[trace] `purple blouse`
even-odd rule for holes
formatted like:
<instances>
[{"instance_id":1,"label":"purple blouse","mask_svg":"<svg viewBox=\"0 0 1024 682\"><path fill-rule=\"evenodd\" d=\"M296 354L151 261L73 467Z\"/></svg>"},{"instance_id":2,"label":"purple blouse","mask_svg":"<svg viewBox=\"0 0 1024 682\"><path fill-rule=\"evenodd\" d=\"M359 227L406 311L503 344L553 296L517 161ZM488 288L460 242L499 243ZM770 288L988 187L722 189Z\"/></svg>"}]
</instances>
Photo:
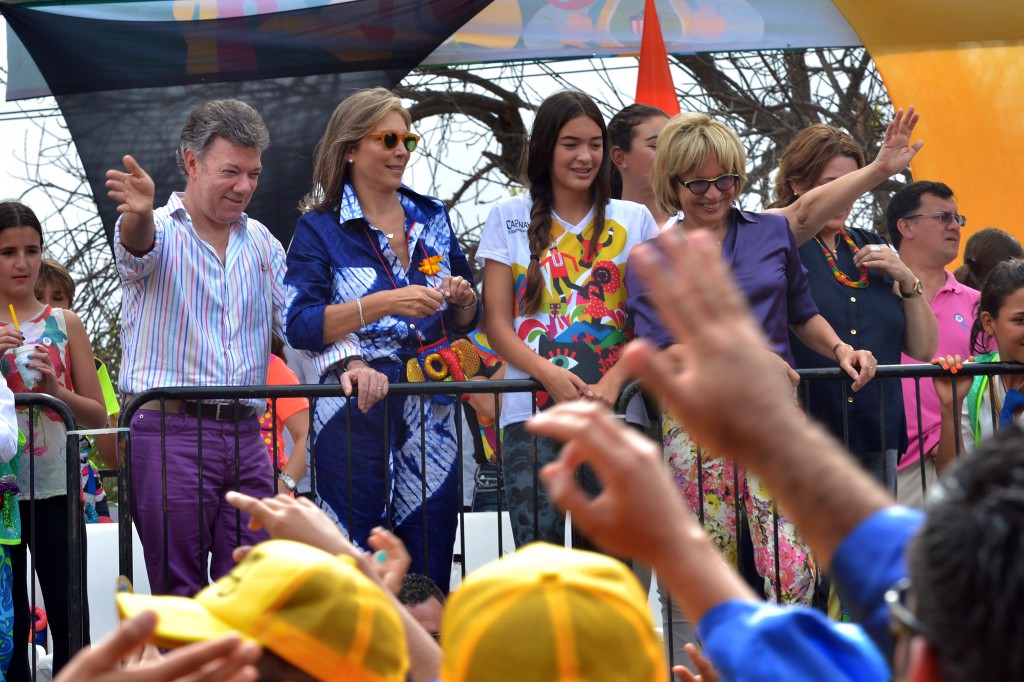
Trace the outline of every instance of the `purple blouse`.
<instances>
[{"instance_id":1,"label":"purple blouse","mask_svg":"<svg viewBox=\"0 0 1024 682\"><path fill-rule=\"evenodd\" d=\"M746 296L754 318L760 322L772 349L793 366L794 362L789 343L789 325L804 323L819 312L809 292L808 274L801 261L798 249L786 218L782 215L753 213L732 209L731 224L723 243L723 258L730 268L735 281ZM675 341L662 324L630 259L626 267L627 310L633 319L637 336L646 338L664 348Z\"/></svg>"}]
</instances>

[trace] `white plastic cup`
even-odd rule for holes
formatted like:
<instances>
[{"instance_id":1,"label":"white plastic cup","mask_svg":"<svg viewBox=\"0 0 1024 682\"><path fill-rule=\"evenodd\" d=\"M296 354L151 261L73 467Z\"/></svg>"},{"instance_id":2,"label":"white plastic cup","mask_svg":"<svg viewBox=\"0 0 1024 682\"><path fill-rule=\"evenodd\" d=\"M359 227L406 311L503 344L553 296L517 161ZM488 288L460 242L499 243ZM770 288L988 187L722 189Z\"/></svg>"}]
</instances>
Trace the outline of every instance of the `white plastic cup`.
<instances>
[{"instance_id":1,"label":"white plastic cup","mask_svg":"<svg viewBox=\"0 0 1024 682\"><path fill-rule=\"evenodd\" d=\"M42 378L41 372L38 369L27 366L32 360L32 356L36 349L34 345L21 345L14 349L14 363L18 370L27 389L32 390Z\"/></svg>"}]
</instances>

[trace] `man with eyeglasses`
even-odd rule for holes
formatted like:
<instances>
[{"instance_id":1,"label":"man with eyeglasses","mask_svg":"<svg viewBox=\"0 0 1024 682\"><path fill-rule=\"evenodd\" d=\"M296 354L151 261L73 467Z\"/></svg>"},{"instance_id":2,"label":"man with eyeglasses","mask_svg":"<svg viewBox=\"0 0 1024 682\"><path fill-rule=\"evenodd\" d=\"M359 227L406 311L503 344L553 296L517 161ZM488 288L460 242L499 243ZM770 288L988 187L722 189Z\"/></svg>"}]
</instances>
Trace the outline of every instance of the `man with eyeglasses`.
<instances>
[{"instance_id":1,"label":"man with eyeglasses","mask_svg":"<svg viewBox=\"0 0 1024 682\"><path fill-rule=\"evenodd\" d=\"M962 226L966 225L966 217L959 214L953 191L942 182L916 181L902 188L891 197L886 216L889 237L904 262L921 282L908 296L925 296L934 311L938 327L937 356L954 355L971 356L970 331L979 292L958 282L946 267L958 257ZM897 495L900 503L922 509L927 488L935 485L939 471L946 463L935 460L940 433L941 417L939 400L930 380L903 379L904 406L908 428L909 444L897 467ZM902 364L915 364L919 362L904 354L901 359Z\"/></svg>"},{"instance_id":2,"label":"man with eyeglasses","mask_svg":"<svg viewBox=\"0 0 1024 682\"><path fill-rule=\"evenodd\" d=\"M890 494L861 469L834 437L802 415L790 399L791 387L765 349L764 337L728 276L710 234L701 230L685 239L672 234L657 247L641 246L640 264L658 312L681 345L676 366L644 341L628 346L622 360L685 424L697 442L758 476L796 525L820 562L831 573L854 618L893 663L896 680L933 681L1024 680L1024 620L1020 616L1024 588L1024 434L1015 426L1002 432L950 472L930 498L928 513L895 504ZM569 442L558 460L540 473L555 504L571 513L575 524L609 552L646 559L679 602L697 616L704 649L725 680L890 680L862 645L863 633L844 624L831 623L809 608L779 606L757 600L708 555L707 536L686 519L654 449L636 444L637 434L613 438L616 425L588 405L565 404L536 417L531 430ZM579 490L573 475L582 461L590 463L606 485L595 499ZM641 519L679 517L679 523L647 524Z\"/></svg>"}]
</instances>

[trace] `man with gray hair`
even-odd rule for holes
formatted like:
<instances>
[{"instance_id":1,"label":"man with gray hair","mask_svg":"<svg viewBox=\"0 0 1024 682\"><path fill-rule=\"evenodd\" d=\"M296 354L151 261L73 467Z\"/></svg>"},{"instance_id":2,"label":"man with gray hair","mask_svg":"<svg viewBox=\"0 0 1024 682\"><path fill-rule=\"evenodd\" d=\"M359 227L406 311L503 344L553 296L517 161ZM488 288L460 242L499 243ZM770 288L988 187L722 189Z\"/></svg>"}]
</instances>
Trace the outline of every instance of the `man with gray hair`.
<instances>
[{"instance_id":1,"label":"man with gray hair","mask_svg":"<svg viewBox=\"0 0 1024 682\"><path fill-rule=\"evenodd\" d=\"M151 388L217 385L261 385L267 382L271 332L283 335L279 313L283 308L284 249L265 226L244 214L260 179L262 153L269 145L269 133L259 113L243 102L229 99L206 102L189 115L181 134L176 160L187 181L185 192L173 192L166 205L154 210L155 184L132 156L123 157L124 168L107 171L108 196L119 204L114 241L117 270L123 284L120 390L129 396ZM233 568L232 550L240 544L254 544L267 536L249 530L223 500L225 491L238 489L260 499L275 493L274 474L257 418L266 408L265 400L255 399L232 403L156 400L145 403L131 418L131 509L145 553L152 593L191 596L211 577L218 578Z\"/></svg>"}]
</instances>

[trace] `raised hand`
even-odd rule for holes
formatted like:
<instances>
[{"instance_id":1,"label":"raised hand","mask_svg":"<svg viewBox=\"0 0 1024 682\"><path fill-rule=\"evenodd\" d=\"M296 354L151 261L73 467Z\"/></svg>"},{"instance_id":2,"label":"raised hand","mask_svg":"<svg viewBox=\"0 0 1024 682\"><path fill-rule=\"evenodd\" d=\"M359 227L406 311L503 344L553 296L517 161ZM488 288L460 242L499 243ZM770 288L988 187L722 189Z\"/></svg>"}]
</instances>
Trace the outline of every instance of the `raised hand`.
<instances>
[{"instance_id":1,"label":"raised hand","mask_svg":"<svg viewBox=\"0 0 1024 682\"><path fill-rule=\"evenodd\" d=\"M401 589L402 584L411 562L411 558L404 544L399 538L389 531L381 527L372 529L367 542L374 551L370 562L379 580L385 588L397 597Z\"/></svg>"},{"instance_id":2,"label":"raised hand","mask_svg":"<svg viewBox=\"0 0 1024 682\"><path fill-rule=\"evenodd\" d=\"M123 156L124 171L116 169L108 170L106 174L107 179L105 184L108 189L108 197L118 203L117 210L120 214L127 213L146 214L153 210L155 191L154 182L131 155Z\"/></svg>"},{"instance_id":3,"label":"raised hand","mask_svg":"<svg viewBox=\"0 0 1024 682\"><path fill-rule=\"evenodd\" d=\"M887 127L883 143L873 163L884 170L886 174L890 176L902 171L908 166L912 159L925 143L920 140L911 144L910 140L919 118L912 105L906 112L899 108Z\"/></svg>"},{"instance_id":4,"label":"raised hand","mask_svg":"<svg viewBox=\"0 0 1024 682\"><path fill-rule=\"evenodd\" d=\"M720 682L720 677L718 672L709 659L705 657L695 644L691 643L687 643L684 648L693 663L697 669L698 673L696 675L684 666L678 665L673 667L673 672L679 682Z\"/></svg>"},{"instance_id":5,"label":"raised hand","mask_svg":"<svg viewBox=\"0 0 1024 682\"><path fill-rule=\"evenodd\" d=\"M664 469L658 444L613 417L606 407L592 401L577 401L556 406L533 417L527 424L530 432L565 442L558 460L544 467L540 473L553 503L560 509L571 513L574 524L589 538L613 554L637 558L650 565L658 565L662 552L670 552L677 544L681 526L691 524L699 532ZM602 492L592 498L580 486L576 474L582 463L588 463L602 482ZM650 519L660 519L665 523L650 523Z\"/></svg>"},{"instance_id":6,"label":"raised hand","mask_svg":"<svg viewBox=\"0 0 1024 682\"><path fill-rule=\"evenodd\" d=\"M362 554L350 544L338 528L328 517L306 498L293 498L281 495L260 500L239 492L229 491L224 495L227 502L250 516L248 527L253 530L264 529L274 539L281 539L304 543L335 555L342 554L358 557Z\"/></svg>"}]
</instances>

